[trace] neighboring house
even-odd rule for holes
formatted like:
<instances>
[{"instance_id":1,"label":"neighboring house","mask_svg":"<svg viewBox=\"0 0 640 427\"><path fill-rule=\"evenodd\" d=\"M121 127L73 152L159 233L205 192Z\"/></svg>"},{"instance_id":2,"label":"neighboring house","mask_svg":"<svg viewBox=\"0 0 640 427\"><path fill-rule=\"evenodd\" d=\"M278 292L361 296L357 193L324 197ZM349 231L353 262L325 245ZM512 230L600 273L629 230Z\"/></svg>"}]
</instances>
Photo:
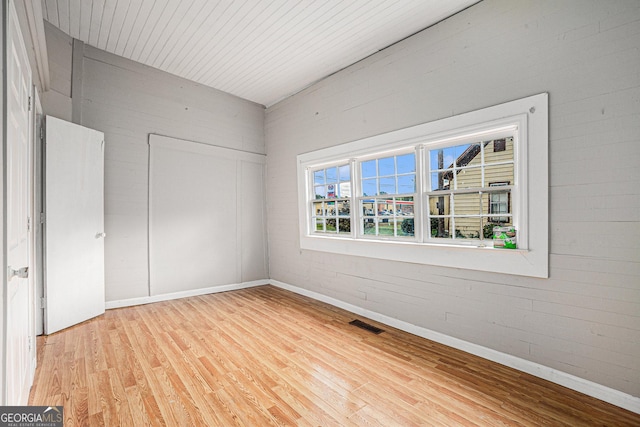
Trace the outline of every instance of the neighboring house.
<instances>
[{"instance_id":1,"label":"neighboring house","mask_svg":"<svg viewBox=\"0 0 640 427\"><path fill-rule=\"evenodd\" d=\"M433 177L432 189L443 193L432 195L429 199L429 210L432 217L432 236L447 238L455 234L456 238L478 238L483 235L488 238L494 225L512 225L511 196L509 186L514 185L514 152L513 137L479 143L461 145L452 149L446 154L446 150L431 150L432 163L440 162ZM477 192L458 194L449 193L455 189L477 189ZM454 159L448 160L450 154L462 152ZM496 191L494 187L506 187L505 191ZM452 212L452 202L454 207Z\"/></svg>"}]
</instances>

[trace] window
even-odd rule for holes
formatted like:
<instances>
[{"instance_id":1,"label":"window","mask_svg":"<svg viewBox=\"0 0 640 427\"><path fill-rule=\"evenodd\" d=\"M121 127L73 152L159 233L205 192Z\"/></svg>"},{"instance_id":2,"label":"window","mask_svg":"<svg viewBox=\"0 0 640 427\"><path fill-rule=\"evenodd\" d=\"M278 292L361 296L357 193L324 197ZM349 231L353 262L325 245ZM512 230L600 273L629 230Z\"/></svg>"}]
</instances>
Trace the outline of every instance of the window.
<instances>
[{"instance_id":1,"label":"window","mask_svg":"<svg viewBox=\"0 0 640 427\"><path fill-rule=\"evenodd\" d=\"M499 189L494 181L503 180L514 181L514 154L513 135L506 138L441 147L430 150L428 160L430 185L426 197L428 197L430 237L442 239L492 239L492 228L498 225L512 225L512 213L507 202L510 193L513 187L503 183ZM494 145L499 142L506 142L504 150L496 151ZM498 217L487 215L491 213L501 213L506 215Z\"/></svg>"},{"instance_id":2,"label":"window","mask_svg":"<svg viewBox=\"0 0 640 427\"><path fill-rule=\"evenodd\" d=\"M359 221L360 230L359 234L365 236L414 237L414 199L416 188L416 168L415 151L404 154L394 155L360 161L360 192L358 200L361 214Z\"/></svg>"},{"instance_id":3,"label":"window","mask_svg":"<svg viewBox=\"0 0 640 427\"><path fill-rule=\"evenodd\" d=\"M543 94L481 110L298 156L298 174L300 205L300 248L387 259L542 277L548 275L547 97ZM517 250L493 248L493 228L497 226L510 226L517 230ZM536 176L529 180L529 171L535 171Z\"/></svg>"},{"instance_id":4,"label":"window","mask_svg":"<svg viewBox=\"0 0 640 427\"><path fill-rule=\"evenodd\" d=\"M495 192L489 193L489 214L506 214L510 213L510 195L509 191L499 191ZM512 225L509 216L489 216L490 223L498 223L504 225ZM510 184L507 182L501 182L497 183L490 183L490 187L505 187Z\"/></svg>"},{"instance_id":5,"label":"window","mask_svg":"<svg viewBox=\"0 0 640 427\"><path fill-rule=\"evenodd\" d=\"M494 141L493 146L493 151L496 152L505 151L506 149L506 139L502 139Z\"/></svg>"},{"instance_id":6,"label":"window","mask_svg":"<svg viewBox=\"0 0 640 427\"><path fill-rule=\"evenodd\" d=\"M313 178L313 197L311 197L311 204L312 220L315 232L322 233L346 234L350 233L351 227L350 211L351 201L351 178L350 165L347 164L315 170L312 172Z\"/></svg>"}]
</instances>

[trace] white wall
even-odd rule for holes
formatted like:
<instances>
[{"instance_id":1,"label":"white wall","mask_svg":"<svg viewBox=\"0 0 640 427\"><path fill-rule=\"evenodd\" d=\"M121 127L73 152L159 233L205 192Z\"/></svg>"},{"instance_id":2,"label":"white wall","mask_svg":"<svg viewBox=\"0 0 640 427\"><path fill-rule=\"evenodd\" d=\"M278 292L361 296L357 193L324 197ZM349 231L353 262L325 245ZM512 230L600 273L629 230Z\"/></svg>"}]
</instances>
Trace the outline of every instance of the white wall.
<instances>
[{"instance_id":1,"label":"white wall","mask_svg":"<svg viewBox=\"0 0 640 427\"><path fill-rule=\"evenodd\" d=\"M485 0L461 13L356 64L267 109L265 122L267 147L270 274L273 279L368 310L558 370L640 398L640 170L640 3L636 1L565 0L533 1ZM296 155L303 153L548 91L550 95L550 279L538 279L336 255L299 250L296 183Z\"/></svg>"},{"instance_id":2,"label":"white wall","mask_svg":"<svg viewBox=\"0 0 640 427\"><path fill-rule=\"evenodd\" d=\"M46 25L49 56L53 72L52 87L65 97L81 92L82 98L72 100L73 107L81 110L81 125L105 132L105 262L106 302L149 297L148 234L148 179L149 149L148 142L150 133L255 153L264 154L264 107L222 92L197 84L85 45L81 62L82 74L78 88L71 87L71 51L72 39L51 26ZM252 253L249 259L244 259L245 271L240 272L239 278L257 279L256 265L264 265L261 279L269 278L266 263L266 246L264 250ZM256 239L263 239L266 225L254 224L262 234L256 233ZM51 112L46 108L52 104L44 104L45 114Z\"/></svg>"},{"instance_id":3,"label":"white wall","mask_svg":"<svg viewBox=\"0 0 640 427\"><path fill-rule=\"evenodd\" d=\"M72 106L71 91L72 63L72 38L61 31L48 22L44 20L47 48L49 55L50 83L50 90L41 94L41 100L43 107L47 114L64 120L71 121L71 110Z\"/></svg>"},{"instance_id":4,"label":"white wall","mask_svg":"<svg viewBox=\"0 0 640 427\"><path fill-rule=\"evenodd\" d=\"M106 297L107 301L148 296L148 134L152 133L256 153L264 153L263 128L264 111L262 106L238 98L173 76L87 46L84 53L82 100L82 125L105 132L105 228L107 235L105 241Z\"/></svg>"}]
</instances>

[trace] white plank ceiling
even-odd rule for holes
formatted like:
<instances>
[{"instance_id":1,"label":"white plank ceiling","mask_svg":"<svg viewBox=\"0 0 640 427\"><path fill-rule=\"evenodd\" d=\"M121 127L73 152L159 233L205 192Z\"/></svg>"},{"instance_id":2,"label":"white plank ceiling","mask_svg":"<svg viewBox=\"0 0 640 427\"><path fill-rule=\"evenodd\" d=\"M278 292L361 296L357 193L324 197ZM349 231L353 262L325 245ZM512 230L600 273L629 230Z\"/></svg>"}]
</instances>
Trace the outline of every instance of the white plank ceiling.
<instances>
[{"instance_id":1,"label":"white plank ceiling","mask_svg":"<svg viewBox=\"0 0 640 427\"><path fill-rule=\"evenodd\" d=\"M297 92L311 84L467 7L479 0L42 0L44 18L67 34L92 46L267 106L271 105Z\"/></svg>"}]
</instances>

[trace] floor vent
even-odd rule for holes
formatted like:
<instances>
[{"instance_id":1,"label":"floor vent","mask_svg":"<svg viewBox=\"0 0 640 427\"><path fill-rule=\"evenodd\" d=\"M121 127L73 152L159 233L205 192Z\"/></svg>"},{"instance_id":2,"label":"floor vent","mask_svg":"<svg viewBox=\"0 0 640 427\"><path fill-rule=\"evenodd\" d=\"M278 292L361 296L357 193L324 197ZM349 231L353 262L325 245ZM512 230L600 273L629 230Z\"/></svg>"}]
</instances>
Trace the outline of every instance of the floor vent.
<instances>
[{"instance_id":1,"label":"floor vent","mask_svg":"<svg viewBox=\"0 0 640 427\"><path fill-rule=\"evenodd\" d=\"M350 324L360 328L371 332L375 334L379 334L385 331L381 329L367 323L363 322L359 320L354 320L348 323L350 323Z\"/></svg>"}]
</instances>

